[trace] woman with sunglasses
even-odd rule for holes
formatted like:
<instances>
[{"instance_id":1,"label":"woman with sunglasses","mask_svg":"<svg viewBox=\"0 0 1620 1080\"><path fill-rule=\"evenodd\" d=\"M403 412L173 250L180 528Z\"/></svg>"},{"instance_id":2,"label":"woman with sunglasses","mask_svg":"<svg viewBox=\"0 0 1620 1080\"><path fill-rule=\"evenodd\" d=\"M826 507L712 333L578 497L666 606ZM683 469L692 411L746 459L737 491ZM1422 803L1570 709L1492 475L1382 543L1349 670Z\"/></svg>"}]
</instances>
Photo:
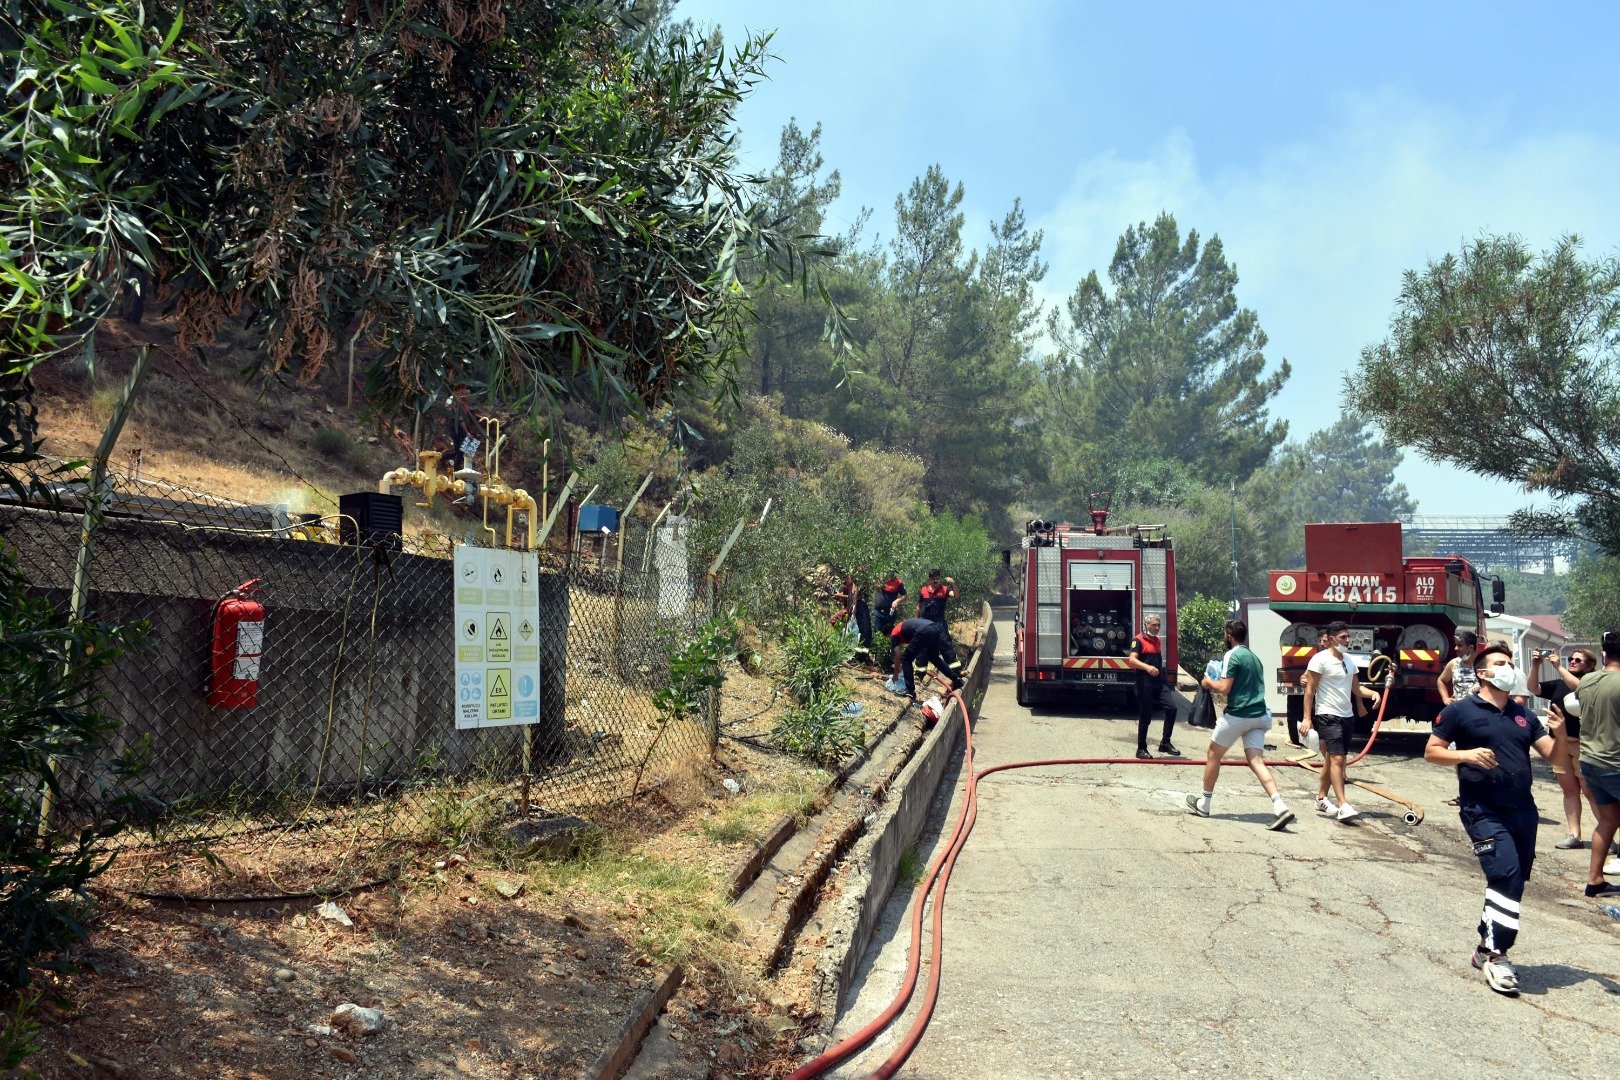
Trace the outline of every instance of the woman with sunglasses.
<instances>
[{"instance_id":1,"label":"woman with sunglasses","mask_svg":"<svg viewBox=\"0 0 1620 1080\"><path fill-rule=\"evenodd\" d=\"M1562 793L1564 816L1568 833L1554 847L1563 850L1584 849L1590 847L1582 828L1582 796L1591 797L1582 781L1580 769L1580 718L1563 713L1563 699L1577 688L1582 675L1598 670L1597 658L1590 650L1581 648L1573 651L1565 665L1556 650L1532 652L1532 679L1540 679L1543 662L1551 668L1553 677L1538 682L1536 694L1549 702L1549 711L1556 710L1564 720L1563 730L1555 733L1555 747L1550 763Z\"/></svg>"}]
</instances>

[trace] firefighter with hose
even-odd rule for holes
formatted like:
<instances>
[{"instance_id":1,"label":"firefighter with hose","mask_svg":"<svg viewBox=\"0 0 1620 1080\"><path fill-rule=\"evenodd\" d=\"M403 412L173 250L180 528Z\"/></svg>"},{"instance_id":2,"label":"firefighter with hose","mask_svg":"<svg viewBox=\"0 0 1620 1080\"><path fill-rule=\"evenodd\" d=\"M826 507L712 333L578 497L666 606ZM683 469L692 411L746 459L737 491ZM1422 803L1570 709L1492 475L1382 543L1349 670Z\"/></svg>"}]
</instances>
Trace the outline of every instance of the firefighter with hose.
<instances>
[{"instance_id":1,"label":"firefighter with hose","mask_svg":"<svg viewBox=\"0 0 1620 1080\"><path fill-rule=\"evenodd\" d=\"M906 697L916 700L916 679L925 674L930 663L950 680L953 690L960 690L965 684L961 664L941 624L922 618L911 618L895 625L890 633L897 649L901 645L907 646L900 663Z\"/></svg>"}]
</instances>

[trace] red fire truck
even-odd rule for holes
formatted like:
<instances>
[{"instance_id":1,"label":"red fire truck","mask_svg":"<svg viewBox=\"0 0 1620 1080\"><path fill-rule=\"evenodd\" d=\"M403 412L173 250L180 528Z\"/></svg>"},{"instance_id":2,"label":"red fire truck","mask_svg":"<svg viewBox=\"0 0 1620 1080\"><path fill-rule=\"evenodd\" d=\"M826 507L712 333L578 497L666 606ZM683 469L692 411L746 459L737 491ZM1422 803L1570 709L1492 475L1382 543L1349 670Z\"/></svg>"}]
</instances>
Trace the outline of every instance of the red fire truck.
<instances>
[{"instance_id":1,"label":"red fire truck","mask_svg":"<svg viewBox=\"0 0 1620 1080\"><path fill-rule=\"evenodd\" d=\"M1441 705L1436 682L1448 659L1457 630L1472 630L1484 641L1486 610L1479 572L1462 556L1403 557L1401 525L1395 522L1306 524L1305 531L1306 568L1269 572L1270 609L1290 621L1281 634L1277 689L1286 696L1288 717L1297 722L1303 715L1303 675L1317 644L1319 627L1334 621L1345 621L1353 637L1348 652L1367 678L1378 681L1393 667L1392 692L1384 715L1431 722ZM1493 580L1491 612L1502 611L1503 582Z\"/></svg>"},{"instance_id":2,"label":"red fire truck","mask_svg":"<svg viewBox=\"0 0 1620 1080\"><path fill-rule=\"evenodd\" d=\"M1135 673L1124 660L1130 644L1148 614L1157 614L1162 620L1161 635L1171 671L1177 665L1174 551L1163 526L1107 526L1107 507L1092 510L1090 528L1044 521L1030 522L1018 552L1006 552L1018 583L1015 643L1016 698L1021 705L1121 692L1134 686Z\"/></svg>"}]
</instances>

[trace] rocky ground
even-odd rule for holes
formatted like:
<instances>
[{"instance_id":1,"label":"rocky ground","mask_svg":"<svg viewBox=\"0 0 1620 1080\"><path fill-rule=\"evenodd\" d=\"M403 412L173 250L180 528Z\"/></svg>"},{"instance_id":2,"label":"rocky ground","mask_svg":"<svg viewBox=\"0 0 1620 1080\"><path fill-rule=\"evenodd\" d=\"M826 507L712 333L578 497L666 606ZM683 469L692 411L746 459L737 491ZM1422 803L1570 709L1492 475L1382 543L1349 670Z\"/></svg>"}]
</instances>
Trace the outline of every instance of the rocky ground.
<instances>
[{"instance_id":1,"label":"rocky ground","mask_svg":"<svg viewBox=\"0 0 1620 1080\"><path fill-rule=\"evenodd\" d=\"M729 680L717 758L666 777L651 793L592 815L584 849L569 859L524 858L496 842L406 849L397 880L324 903L318 898L194 905L141 899L124 886L152 884L137 859L97 888L91 942L70 956L78 970L40 979L41 1050L26 1068L43 1077L219 1076L236 1078L467 1077L489 1078L579 1076L616 1039L630 1011L676 960L689 975L660 1022L658 1037L683 1048L687 1071L724 1077L778 1073L811 1018L804 998L767 983L731 910L724 886L782 813L809 808L830 776L768 746L771 717L782 705L768 680L739 674ZM857 675L853 683L871 732L883 727L900 706L875 677ZM265 877L245 856L239 865L212 868L212 894L263 891ZM366 1032L333 1013L345 1005L381 1013L377 1031ZM219 876L235 870L254 884L234 889Z\"/></svg>"}]
</instances>

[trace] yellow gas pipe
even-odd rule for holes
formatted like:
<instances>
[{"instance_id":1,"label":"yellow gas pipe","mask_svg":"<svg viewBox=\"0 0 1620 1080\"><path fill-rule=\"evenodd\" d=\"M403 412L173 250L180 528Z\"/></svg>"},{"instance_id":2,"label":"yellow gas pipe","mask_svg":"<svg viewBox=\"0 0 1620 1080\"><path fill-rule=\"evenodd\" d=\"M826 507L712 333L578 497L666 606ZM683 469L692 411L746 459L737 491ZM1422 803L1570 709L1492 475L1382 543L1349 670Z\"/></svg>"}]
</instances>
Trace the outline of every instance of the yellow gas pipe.
<instances>
[{"instance_id":1,"label":"yellow gas pipe","mask_svg":"<svg viewBox=\"0 0 1620 1080\"><path fill-rule=\"evenodd\" d=\"M492 443L486 442L486 466L490 479L478 485L477 494L483 504L484 528L493 536L497 535L487 521L489 504L493 502L507 509L505 545L511 548L516 514L523 511L529 514L525 550L533 550L536 545L538 507L534 499L525 490L511 488L499 475L499 441ZM408 485L423 491L423 500L415 504L420 507L430 506L435 495L444 494L454 498L465 497L468 483L440 471L441 451L421 451L418 455L418 468L401 467L385 473L379 481L379 492L388 493L394 485ZM498 432L499 421L490 419L485 422L486 440L492 427Z\"/></svg>"}]
</instances>

